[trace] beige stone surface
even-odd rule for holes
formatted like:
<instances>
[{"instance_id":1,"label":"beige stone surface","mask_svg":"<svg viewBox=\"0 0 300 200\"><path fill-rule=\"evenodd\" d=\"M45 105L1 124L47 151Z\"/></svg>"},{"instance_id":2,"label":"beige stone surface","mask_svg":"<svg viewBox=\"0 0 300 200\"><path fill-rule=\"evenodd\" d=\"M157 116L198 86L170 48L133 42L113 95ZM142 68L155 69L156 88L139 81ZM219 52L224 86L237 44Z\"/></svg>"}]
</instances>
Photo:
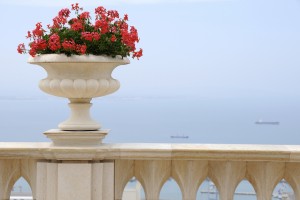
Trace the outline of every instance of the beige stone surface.
<instances>
[{"instance_id":1,"label":"beige stone surface","mask_svg":"<svg viewBox=\"0 0 300 200\"><path fill-rule=\"evenodd\" d=\"M36 195L36 160L18 159L3 159L1 160L0 161L0 199L9 199L10 194L13 187L15 183L19 178L23 177L28 183L31 187L32 189L33 197L37 196Z\"/></svg>"},{"instance_id":2,"label":"beige stone surface","mask_svg":"<svg viewBox=\"0 0 300 200\"><path fill-rule=\"evenodd\" d=\"M38 163L37 164L37 179L36 184L37 182L36 189L37 193L36 194L37 199L42 200L47 200L47 183L46 185L47 177L47 163L40 162Z\"/></svg>"},{"instance_id":3,"label":"beige stone surface","mask_svg":"<svg viewBox=\"0 0 300 200\"><path fill-rule=\"evenodd\" d=\"M204 179L209 178L213 181L219 191L220 199L225 200L232 200L235 191L240 182L245 179L249 181L256 191L258 200L271 200L271 195L276 185L283 179L287 180L295 191L296 199L299 197L300 175L300 163L275 162L265 161L260 162L256 161L215 161L183 160L164 161L160 160L153 161L145 160L120 160L115 162L116 176L115 181L118 188L116 191L116 200L120 200L125 186L128 181L128 177L136 177L141 183L145 191L147 199L156 200L159 198L159 194L165 180L171 177L176 181L180 188L183 200L195 200L197 192ZM130 176L126 173L127 169Z\"/></svg>"},{"instance_id":4,"label":"beige stone surface","mask_svg":"<svg viewBox=\"0 0 300 200\"><path fill-rule=\"evenodd\" d=\"M58 166L58 173L57 178L58 176L57 187L58 188L57 195L57 200L62 200L87 199L91 199L92 181L91 183L92 177L92 168L91 164L87 163L59 163Z\"/></svg>"},{"instance_id":5,"label":"beige stone surface","mask_svg":"<svg viewBox=\"0 0 300 200\"><path fill-rule=\"evenodd\" d=\"M279 182L281 180L284 178L285 168L285 163L277 162L252 162L247 164L247 172L246 177L255 189L257 196L257 200L271 200L271 196L273 191L275 187Z\"/></svg>"},{"instance_id":6,"label":"beige stone surface","mask_svg":"<svg viewBox=\"0 0 300 200\"><path fill-rule=\"evenodd\" d=\"M47 73L47 77L41 80L39 84L40 89L49 94L56 96L68 98L70 101L69 106L71 110L71 114L69 118L57 126L62 130L97 130L101 128L101 125L91 118L90 113L90 108L92 104L90 102L92 98L110 94L118 90L120 86L120 82L112 77L112 72L117 66L121 65L130 64L129 58L117 56L114 58L108 56L84 55L77 55L67 56L63 54L45 54L28 58L29 63L41 66Z\"/></svg>"},{"instance_id":7,"label":"beige stone surface","mask_svg":"<svg viewBox=\"0 0 300 200\"><path fill-rule=\"evenodd\" d=\"M214 183L217 187L222 198L222 200L229 200L233 199L233 195L238 184L245 178L246 174L246 162L230 161L210 161L209 164L209 176L210 178Z\"/></svg>"},{"instance_id":8,"label":"beige stone surface","mask_svg":"<svg viewBox=\"0 0 300 200\"><path fill-rule=\"evenodd\" d=\"M102 175L103 173L102 186L102 200L114 200L114 163L112 162L104 162L103 165L103 170ZM96 197L96 198L92 200L98 200L100 199ZM96 187L98 186L96 185L95 185Z\"/></svg>"},{"instance_id":9,"label":"beige stone surface","mask_svg":"<svg viewBox=\"0 0 300 200\"><path fill-rule=\"evenodd\" d=\"M158 200L159 198L160 191L163 185L168 179L171 175L171 161L161 160L156 160L152 161L146 160L147 161L142 161L138 160L140 161L135 161L135 176L143 186L145 192L145 196L147 200Z\"/></svg>"},{"instance_id":10,"label":"beige stone surface","mask_svg":"<svg viewBox=\"0 0 300 200\"><path fill-rule=\"evenodd\" d=\"M295 199L300 199L300 163L286 163L285 174L284 179L290 184L294 191L295 195Z\"/></svg>"},{"instance_id":11,"label":"beige stone surface","mask_svg":"<svg viewBox=\"0 0 300 200\"><path fill-rule=\"evenodd\" d=\"M110 161L106 162L98 163L93 163L92 166L92 200L114 200L114 162Z\"/></svg>"},{"instance_id":12,"label":"beige stone surface","mask_svg":"<svg viewBox=\"0 0 300 200\"><path fill-rule=\"evenodd\" d=\"M9 158L25 158L36 159L59 160L101 160L128 159L143 160L147 159L152 160L164 160L168 159L177 160L224 160L247 161L271 161L300 162L300 145L241 145L204 144L153 144L149 143L123 144L102 144L98 146L54 146L50 143L0 143L0 159Z\"/></svg>"},{"instance_id":13,"label":"beige stone surface","mask_svg":"<svg viewBox=\"0 0 300 200\"><path fill-rule=\"evenodd\" d=\"M91 163L83 161L84 162L76 161L78 162L70 161L61 162L45 161L39 161L37 164L37 186L36 184L37 198L39 200L72 200L76 199L81 200L114 200L114 161L97 162Z\"/></svg>"},{"instance_id":14,"label":"beige stone surface","mask_svg":"<svg viewBox=\"0 0 300 200\"><path fill-rule=\"evenodd\" d=\"M134 177L134 161L132 160L116 160L115 163L115 200L121 200L123 195L122 196L125 187L126 185L130 180L130 179Z\"/></svg>"},{"instance_id":15,"label":"beige stone surface","mask_svg":"<svg viewBox=\"0 0 300 200\"><path fill-rule=\"evenodd\" d=\"M22 176L28 181L37 200L67 200L71 199L98 200L121 200L124 187L132 177L136 177L144 189L148 200L157 200L162 187L169 178L174 178L182 192L182 200L195 200L198 188L206 178L210 178L215 184L219 191L221 200L232 200L234 191L241 180L246 179L250 182L256 191L258 200L270 200L275 186L283 179L287 180L295 192L296 199L300 199L300 164L299 160L300 146L272 145L226 145L182 144L103 144L97 147L77 146L53 146L49 143L0 143L0 200L8 199L12 187L16 180Z\"/></svg>"},{"instance_id":16,"label":"beige stone surface","mask_svg":"<svg viewBox=\"0 0 300 200\"><path fill-rule=\"evenodd\" d=\"M203 161L195 160L197 161L189 160L176 160L172 162L172 170L171 172L172 176L179 186L182 192L182 198L183 200L187 200L196 199L196 195L199 187L203 181L207 178L208 174L208 161Z\"/></svg>"},{"instance_id":17,"label":"beige stone surface","mask_svg":"<svg viewBox=\"0 0 300 200\"><path fill-rule=\"evenodd\" d=\"M27 159L22 159L21 161L20 159L21 169L21 176L27 181L31 188L33 197L35 200L36 196L36 191L37 169L37 160Z\"/></svg>"},{"instance_id":18,"label":"beige stone surface","mask_svg":"<svg viewBox=\"0 0 300 200\"><path fill-rule=\"evenodd\" d=\"M1 160L0 163L0 195L1 195L0 199L9 199L10 193L11 190L15 182L21 177L20 164L20 160Z\"/></svg>"},{"instance_id":19,"label":"beige stone surface","mask_svg":"<svg viewBox=\"0 0 300 200\"><path fill-rule=\"evenodd\" d=\"M103 192L105 192L101 186L103 185L104 179L104 173L103 175L104 168L103 163L96 163L92 165L92 199L95 200L102 200L103 198ZM112 186L110 185L112 188L113 186L112 184Z\"/></svg>"},{"instance_id":20,"label":"beige stone surface","mask_svg":"<svg viewBox=\"0 0 300 200\"><path fill-rule=\"evenodd\" d=\"M37 176L36 183L37 183L36 188L37 194L36 196L38 200L52 200L57 199L58 179L58 164L56 163L41 162L37 162L37 171L36 178Z\"/></svg>"},{"instance_id":21,"label":"beige stone surface","mask_svg":"<svg viewBox=\"0 0 300 200\"><path fill-rule=\"evenodd\" d=\"M65 131L58 129L53 129L49 130L44 133L48 138L52 140L52 146L71 147L82 147L84 146L89 147L93 147L101 145L103 138L108 134L109 130L103 129L104 130L90 131Z\"/></svg>"}]
</instances>

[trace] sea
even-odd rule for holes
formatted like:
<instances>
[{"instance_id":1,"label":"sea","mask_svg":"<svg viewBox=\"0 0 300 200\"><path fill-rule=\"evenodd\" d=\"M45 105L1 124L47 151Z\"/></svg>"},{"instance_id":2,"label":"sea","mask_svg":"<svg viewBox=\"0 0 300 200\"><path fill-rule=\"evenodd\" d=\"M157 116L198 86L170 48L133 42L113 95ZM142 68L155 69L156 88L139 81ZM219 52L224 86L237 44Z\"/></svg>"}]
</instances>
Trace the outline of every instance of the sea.
<instances>
[{"instance_id":1,"label":"sea","mask_svg":"<svg viewBox=\"0 0 300 200\"><path fill-rule=\"evenodd\" d=\"M101 123L103 129L111 129L104 141L106 143L191 143L214 144L268 144L299 145L300 141L299 135L300 131L300 103L299 99L281 97L271 98L239 97L215 98L196 96L124 96L113 95L105 97L93 99L91 113L92 117ZM42 133L48 130L56 128L59 123L68 118L69 111L67 99L48 96L22 97L0 96L1 142L42 142L49 141ZM175 181L171 179L164 186L161 193L161 199L177 200L181 198L180 190ZM234 200L249 200L256 199L255 192L250 184L245 179L236 190L241 194L236 194ZM214 184L209 180L205 180L199 189L197 198L211 200L218 199L218 192L212 190ZM280 182L274 190L274 194L282 188L286 188L287 193L293 190L284 181L285 187ZM24 192L31 189L22 178L15 186L22 185ZM272 124L262 124L257 122L277 122ZM273 200L280 199L274 197Z\"/></svg>"}]
</instances>

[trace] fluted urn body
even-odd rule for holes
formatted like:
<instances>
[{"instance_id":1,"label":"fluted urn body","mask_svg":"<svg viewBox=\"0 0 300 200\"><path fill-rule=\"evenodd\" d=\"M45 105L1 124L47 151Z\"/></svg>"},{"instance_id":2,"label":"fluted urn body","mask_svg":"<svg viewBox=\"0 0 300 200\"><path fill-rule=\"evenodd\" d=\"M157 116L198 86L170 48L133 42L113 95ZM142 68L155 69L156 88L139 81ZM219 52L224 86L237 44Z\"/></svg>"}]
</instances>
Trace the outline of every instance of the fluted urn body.
<instances>
[{"instance_id":1,"label":"fluted urn body","mask_svg":"<svg viewBox=\"0 0 300 200\"><path fill-rule=\"evenodd\" d=\"M39 86L41 90L49 94L56 96L68 98L70 101L69 105L71 109L71 115L69 119L59 124L59 128L62 130L76 130L80 131L91 130L97 130L101 128L100 124L93 120L90 116L89 110L91 106L90 102L92 98L98 97L110 94L118 90L120 86L119 81L111 77L112 72L117 66L122 65L129 64L130 62L128 58L122 58L118 56L114 58L107 56L81 55L76 55L68 56L61 54L46 54L34 57L30 57L28 61L29 63L38 65L44 68L48 76L40 81Z\"/></svg>"}]
</instances>

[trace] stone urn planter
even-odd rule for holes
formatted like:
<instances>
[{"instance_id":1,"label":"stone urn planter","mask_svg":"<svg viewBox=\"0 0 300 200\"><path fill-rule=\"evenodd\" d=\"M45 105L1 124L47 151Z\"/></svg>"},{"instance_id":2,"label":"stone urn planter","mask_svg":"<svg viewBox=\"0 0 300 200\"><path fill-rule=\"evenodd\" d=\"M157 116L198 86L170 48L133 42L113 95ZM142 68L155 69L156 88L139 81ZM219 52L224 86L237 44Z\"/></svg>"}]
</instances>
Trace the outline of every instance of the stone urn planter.
<instances>
[{"instance_id":1,"label":"stone urn planter","mask_svg":"<svg viewBox=\"0 0 300 200\"><path fill-rule=\"evenodd\" d=\"M64 132L69 133L69 134L75 131L86 131L86 133L90 133L93 131L99 131L101 127L99 123L92 119L90 115L90 108L92 104L90 102L92 98L98 97L110 94L118 90L120 86L119 81L111 77L112 72L117 66L122 65L129 64L130 62L128 58L122 58L118 56L114 58L107 56L83 55L77 55L67 56L63 54L46 54L28 58L28 63L38 65L44 68L48 76L40 81L39 86L41 90L49 94L60 97L68 98L70 102L69 105L71 112L70 118L58 125L60 134ZM78 132L76 134L78 137Z\"/></svg>"}]
</instances>

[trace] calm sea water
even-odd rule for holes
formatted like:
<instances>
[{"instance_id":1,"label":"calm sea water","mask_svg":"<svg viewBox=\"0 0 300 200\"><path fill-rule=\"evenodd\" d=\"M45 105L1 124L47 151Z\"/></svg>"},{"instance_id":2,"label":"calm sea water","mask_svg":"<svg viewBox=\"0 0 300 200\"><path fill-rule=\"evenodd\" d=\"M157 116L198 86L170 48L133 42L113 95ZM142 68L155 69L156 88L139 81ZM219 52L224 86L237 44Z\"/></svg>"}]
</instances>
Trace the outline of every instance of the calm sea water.
<instances>
[{"instance_id":1,"label":"calm sea water","mask_svg":"<svg viewBox=\"0 0 300 200\"><path fill-rule=\"evenodd\" d=\"M101 122L103 128L112 130L103 142L110 143L137 142L180 143L202 143L249 144L285 144L298 145L300 129L300 101L281 98L275 99L259 99L239 98L217 99L196 97L124 97L112 96L93 100L92 115L97 121ZM56 128L58 123L66 119L70 113L67 104L67 100L60 98L44 97L38 98L1 98L0 114L1 124L0 141L26 141L31 142L48 141L42 133L49 129ZM161 194L163 199L181 199L181 193L176 183L166 184ZM198 193L199 199L214 199L215 193L205 193L209 187L208 182L202 184ZM279 122L279 125L258 125L254 123L259 120ZM237 195L235 200L249 200L256 199L255 196ZM252 192L251 186L243 183L240 189L244 192ZM188 136L188 139L172 139L171 136ZM24 186L24 181L19 183ZM177 186L178 190L174 190Z\"/></svg>"},{"instance_id":2,"label":"calm sea water","mask_svg":"<svg viewBox=\"0 0 300 200\"><path fill-rule=\"evenodd\" d=\"M258 144L299 144L300 122L300 100L272 99L216 99L184 97L125 97L110 96L93 100L92 114L93 118L100 122L103 128L112 130L103 142L111 143L126 142L193 143ZM48 141L42 133L49 129L56 128L58 123L66 119L69 114L69 109L67 105L67 100L60 98L43 97L39 99L2 99L0 107L1 130L0 141ZM254 122L259 120L270 121L279 121L280 125L256 125ZM171 139L172 134L174 136L189 136L189 139Z\"/></svg>"}]
</instances>

